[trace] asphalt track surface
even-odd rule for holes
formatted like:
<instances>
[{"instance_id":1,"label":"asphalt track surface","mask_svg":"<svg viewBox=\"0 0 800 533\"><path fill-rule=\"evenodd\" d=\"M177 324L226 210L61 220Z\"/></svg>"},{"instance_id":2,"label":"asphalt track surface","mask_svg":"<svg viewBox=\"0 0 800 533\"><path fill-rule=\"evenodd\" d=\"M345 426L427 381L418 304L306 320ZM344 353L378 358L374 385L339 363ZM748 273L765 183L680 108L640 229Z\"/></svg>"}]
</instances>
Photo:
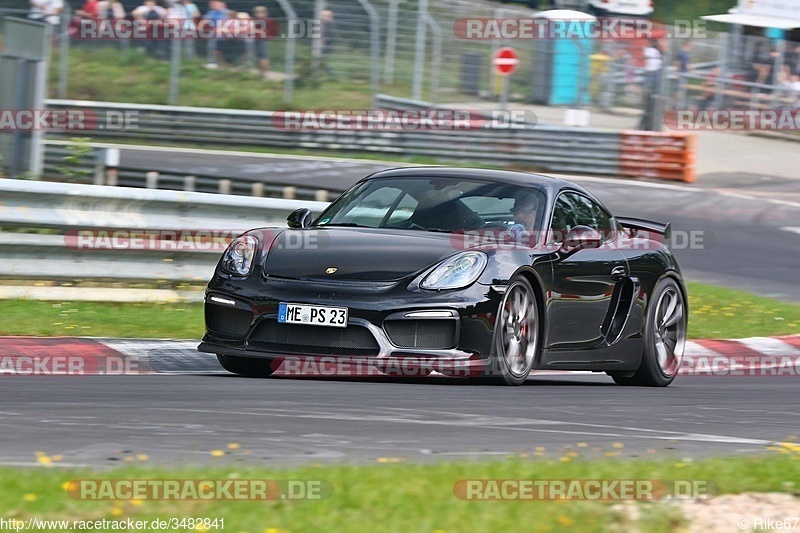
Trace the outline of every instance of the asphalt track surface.
<instances>
[{"instance_id":1,"label":"asphalt track surface","mask_svg":"<svg viewBox=\"0 0 800 533\"><path fill-rule=\"evenodd\" d=\"M408 379L285 378L247 379L223 373L206 355L198 354L172 360L169 373L132 376L0 376L0 464L35 465L34 450L63 455L60 465L116 466L137 454L147 454L152 462L167 464L246 463L281 466L310 463L358 462L401 459L419 461L502 458L514 454L557 459L570 449L588 457L702 457L718 454L762 453L771 443L797 435L800 417L796 409L797 377L681 377L665 389L619 387L604 375L534 376L523 387L493 387L444 378ZM672 221L676 231L702 231L705 244L697 250L673 246L689 279L712 281L800 302L800 285L795 280L800 254L800 182L762 176L712 176L696 185L613 182L601 179L580 180L619 214ZM265 163L264 158L191 154L180 169L225 167L228 177L233 169ZM336 170L339 182L352 182L382 164L366 163ZM305 168L301 172L318 187L335 163L324 161L321 168ZM178 166L176 154L141 153L159 168L162 160ZM234 442L241 446L219 458L210 454ZM172 358L167 347L150 355L153 362Z\"/></svg>"},{"instance_id":2,"label":"asphalt track surface","mask_svg":"<svg viewBox=\"0 0 800 533\"><path fill-rule=\"evenodd\" d=\"M587 457L701 458L706 456L764 453L772 441L784 441L800 427L800 416L788 400L797 397L797 378L686 377L663 389L617 387L606 376L536 377L516 388L474 385L446 378L365 380L282 378L248 379L222 373L199 375L167 375L70 377L4 377L0 383L2 448L0 462L12 465L36 465L34 450L64 456L56 466L116 466L139 454L147 454L149 464L256 464L279 467L310 463L374 463L383 460L433 461L469 459L485 460L516 456L558 459L571 450ZM212 457L211 450L226 450L223 457ZM240 444L236 451L226 449L228 443Z\"/></svg>"}]
</instances>

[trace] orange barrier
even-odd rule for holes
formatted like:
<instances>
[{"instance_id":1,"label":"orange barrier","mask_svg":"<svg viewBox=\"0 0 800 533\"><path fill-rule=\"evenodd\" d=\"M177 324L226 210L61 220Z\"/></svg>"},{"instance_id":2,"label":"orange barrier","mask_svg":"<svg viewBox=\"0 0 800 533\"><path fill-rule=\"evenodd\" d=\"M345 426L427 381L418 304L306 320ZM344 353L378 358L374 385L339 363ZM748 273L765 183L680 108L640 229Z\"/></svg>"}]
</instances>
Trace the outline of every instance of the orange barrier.
<instances>
[{"instance_id":1,"label":"orange barrier","mask_svg":"<svg viewBox=\"0 0 800 533\"><path fill-rule=\"evenodd\" d=\"M687 182L695 182L695 148L696 138L692 133L673 132L623 131L621 135L620 174L624 176L639 177L646 177Z\"/></svg>"}]
</instances>

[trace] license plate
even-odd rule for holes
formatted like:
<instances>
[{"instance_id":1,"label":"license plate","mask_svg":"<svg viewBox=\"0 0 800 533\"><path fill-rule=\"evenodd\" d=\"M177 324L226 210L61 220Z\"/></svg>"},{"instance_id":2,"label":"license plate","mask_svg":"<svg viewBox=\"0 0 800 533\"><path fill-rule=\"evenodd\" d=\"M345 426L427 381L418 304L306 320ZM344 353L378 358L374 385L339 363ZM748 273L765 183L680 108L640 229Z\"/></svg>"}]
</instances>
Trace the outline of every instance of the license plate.
<instances>
[{"instance_id":1,"label":"license plate","mask_svg":"<svg viewBox=\"0 0 800 533\"><path fill-rule=\"evenodd\" d=\"M347 327L348 317L348 308L342 307L330 307L311 305L287 303L279 303L278 314L278 322L282 323L332 327L338 327L342 328Z\"/></svg>"}]
</instances>

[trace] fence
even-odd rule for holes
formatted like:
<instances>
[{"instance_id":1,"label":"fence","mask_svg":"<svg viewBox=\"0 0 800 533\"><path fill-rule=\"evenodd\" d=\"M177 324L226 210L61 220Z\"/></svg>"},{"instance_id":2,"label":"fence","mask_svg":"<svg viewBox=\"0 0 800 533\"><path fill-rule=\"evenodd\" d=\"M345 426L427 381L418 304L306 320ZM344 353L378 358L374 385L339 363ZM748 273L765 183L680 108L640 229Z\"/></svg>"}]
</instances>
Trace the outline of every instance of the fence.
<instances>
[{"instance_id":1,"label":"fence","mask_svg":"<svg viewBox=\"0 0 800 533\"><path fill-rule=\"evenodd\" d=\"M647 40L596 39L572 50L556 49L548 39L488 40L463 39L455 34L456 22L462 19L515 18L528 19L537 13L524 7L471 0L231 0L229 8L251 15L258 4L269 8L269 15L281 30L266 49L270 65L266 82L261 80L254 42L245 40L227 66L218 65L207 40L161 43L156 47L142 41L90 41L71 38L67 31L75 14L66 13L58 30L50 76L58 98L120 99L142 102L178 104L208 100L203 85L221 83L226 77L203 70L211 66L222 66L233 72L243 91L222 91L216 99L217 105L243 109L272 108L295 101L295 90L317 91L334 81L345 83L348 90L366 93L386 92L404 97L451 103L499 99L501 84L491 65L491 57L500 46L513 45L521 56L517 70L510 78L512 100L549 105L594 105L640 109L646 100L643 50ZM780 90L778 75L785 65L797 72L797 44L751 35L728 34L707 31L704 36L692 36L691 61L697 70L720 64L732 78L770 85L769 91ZM107 63L115 69L133 68L153 88L138 92L117 88L125 94L109 95L93 79L82 80L82 68L91 63ZM670 39L665 58L676 58L682 39ZM571 63L569 76L558 76L553 66ZM0 16L24 16L26 10L0 9ZM124 0L127 16L139 2ZM670 84L669 89L674 96L678 84ZM586 7L580 0L575 7ZM321 15L324 7L330 15Z\"/></svg>"},{"instance_id":2,"label":"fence","mask_svg":"<svg viewBox=\"0 0 800 533\"><path fill-rule=\"evenodd\" d=\"M327 203L292 200L224 196L208 194L24 181L25 180L0 180L0 192L4 205L0 212L0 277L14 279L67 280L73 283L106 281L147 282L197 284L208 280L221 253L220 246L206 246L207 242L189 247L180 246L180 236L187 232L213 240L217 238L229 239L249 228L267 226L285 226L285 218L292 211L303 206L319 213ZM114 230L153 232L173 238L176 245L135 248L131 238L131 247L83 248L77 238L77 230L107 230L111 236Z\"/></svg>"}]
</instances>

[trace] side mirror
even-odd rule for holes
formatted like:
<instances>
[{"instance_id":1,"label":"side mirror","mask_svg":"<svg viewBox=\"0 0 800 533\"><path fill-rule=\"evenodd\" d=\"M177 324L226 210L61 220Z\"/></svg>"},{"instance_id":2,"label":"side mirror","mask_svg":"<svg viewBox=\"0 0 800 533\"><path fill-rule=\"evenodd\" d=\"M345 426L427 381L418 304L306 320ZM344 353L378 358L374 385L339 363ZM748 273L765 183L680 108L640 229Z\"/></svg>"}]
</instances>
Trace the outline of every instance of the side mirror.
<instances>
[{"instance_id":1,"label":"side mirror","mask_svg":"<svg viewBox=\"0 0 800 533\"><path fill-rule=\"evenodd\" d=\"M291 213L287 218L287 225L291 228L305 228L309 226L311 221L311 211L306 208L300 208Z\"/></svg>"},{"instance_id":2,"label":"side mirror","mask_svg":"<svg viewBox=\"0 0 800 533\"><path fill-rule=\"evenodd\" d=\"M599 248L603 241L603 236L598 230L584 225L578 225L571 229L561 247L561 251L566 253L578 251L587 248Z\"/></svg>"}]
</instances>

